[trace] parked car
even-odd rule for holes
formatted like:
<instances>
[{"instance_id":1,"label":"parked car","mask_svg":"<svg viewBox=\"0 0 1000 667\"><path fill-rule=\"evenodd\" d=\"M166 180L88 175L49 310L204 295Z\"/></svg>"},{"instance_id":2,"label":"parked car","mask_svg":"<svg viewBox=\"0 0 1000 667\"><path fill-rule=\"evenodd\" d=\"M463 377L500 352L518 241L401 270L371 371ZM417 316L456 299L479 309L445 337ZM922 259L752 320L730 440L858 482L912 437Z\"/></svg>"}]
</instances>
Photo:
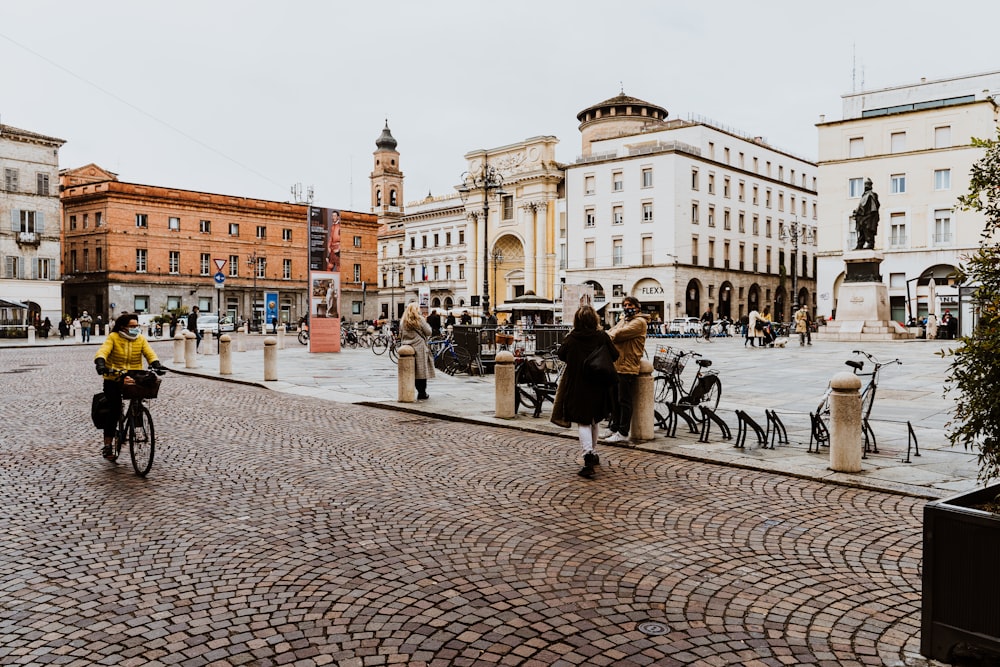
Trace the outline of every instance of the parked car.
<instances>
[{"instance_id":1,"label":"parked car","mask_svg":"<svg viewBox=\"0 0 1000 667\"><path fill-rule=\"evenodd\" d=\"M683 318L676 318L671 321L670 326L670 333L684 335L692 334L696 335L701 333L702 328L700 319L695 317L687 317Z\"/></svg>"},{"instance_id":2,"label":"parked car","mask_svg":"<svg viewBox=\"0 0 1000 667\"><path fill-rule=\"evenodd\" d=\"M197 324L198 330L203 332L203 334L212 333L225 333L235 331L235 322L231 317L223 316L221 324L218 316L214 314L207 314L198 316Z\"/></svg>"}]
</instances>

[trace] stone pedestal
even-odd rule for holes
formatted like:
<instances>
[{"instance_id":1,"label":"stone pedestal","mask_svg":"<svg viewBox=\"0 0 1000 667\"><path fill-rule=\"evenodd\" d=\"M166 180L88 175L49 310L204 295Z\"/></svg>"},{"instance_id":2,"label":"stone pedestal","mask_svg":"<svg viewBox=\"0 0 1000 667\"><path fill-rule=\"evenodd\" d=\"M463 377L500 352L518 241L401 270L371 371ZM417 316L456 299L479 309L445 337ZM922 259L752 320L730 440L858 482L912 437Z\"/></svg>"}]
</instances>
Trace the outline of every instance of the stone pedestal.
<instances>
[{"instance_id":1,"label":"stone pedestal","mask_svg":"<svg viewBox=\"0 0 1000 667\"><path fill-rule=\"evenodd\" d=\"M874 250L859 250L845 253L846 277L839 289L835 319L813 337L819 340L860 341L888 341L912 338L911 334L900 324L892 320L887 287L882 281L880 266L883 259L882 253Z\"/></svg>"}]
</instances>

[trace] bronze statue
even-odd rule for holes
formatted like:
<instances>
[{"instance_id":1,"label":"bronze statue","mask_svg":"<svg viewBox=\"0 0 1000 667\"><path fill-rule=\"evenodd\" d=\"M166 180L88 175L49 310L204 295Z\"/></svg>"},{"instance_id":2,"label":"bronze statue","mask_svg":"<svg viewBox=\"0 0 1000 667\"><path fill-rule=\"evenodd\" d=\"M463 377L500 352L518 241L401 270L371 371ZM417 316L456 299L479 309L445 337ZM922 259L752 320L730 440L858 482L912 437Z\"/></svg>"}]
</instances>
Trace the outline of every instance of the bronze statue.
<instances>
[{"instance_id":1,"label":"bronze statue","mask_svg":"<svg viewBox=\"0 0 1000 667\"><path fill-rule=\"evenodd\" d=\"M864 191L859 204L851 217L855 220L857 236L856 250L866 249L874 249L879 219L879 210L880 206L878 195L872 190L873 184L871 179L866 179L864 185Z\"/></svg>"}]
</instances>

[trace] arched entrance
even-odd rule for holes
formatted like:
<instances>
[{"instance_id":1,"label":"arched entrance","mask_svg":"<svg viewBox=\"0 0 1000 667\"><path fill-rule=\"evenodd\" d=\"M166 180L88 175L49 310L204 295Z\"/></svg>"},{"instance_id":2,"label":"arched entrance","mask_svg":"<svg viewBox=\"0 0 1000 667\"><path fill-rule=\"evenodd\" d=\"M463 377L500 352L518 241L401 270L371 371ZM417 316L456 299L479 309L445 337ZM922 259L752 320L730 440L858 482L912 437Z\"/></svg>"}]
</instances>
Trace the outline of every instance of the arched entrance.
<instances>
[{"instance_id":1,"label":"arched entrance","mask_svg":"<svg viewBox=\"0 0 1000 667\"><path fill-rule=\"evenodd\" d=\"M507 301L524 295L526 288L524 284L524 272L525 258L523 244L520 239L511 234L505 234L496 239L490 252L489 263L491 291L495 305L499 305Z\"/></svg>"},{"instance_id":2,"label":"arched entrance","mask_svg":"<svg viewBox=\"0 0 1000 667\"><path fill-rule=\"evenodd\" d=\"M751 285L748 291L747 298L747 312L757 311L760 312L760 287L756 284Z\"/></svg>"},{"instance_id":3,"label":"arched entrance","mask_svg":"<svg viewBox=\"0 0 1000 667\"><path fill-rule=\"evenodd\" d=\"M700 299L701 297L701 283L696 279L692 279L688 284L685 291L685 314L690 317L699 317L701 313Z\"/></svg>"},{"instance_id":4,"label":"arched entrance","mask_svg":"<svg viewBox=\"0 0 1000 667\"><path fill-rule=\"evenodd\" d=\"M647 277L636 282L631 292L632 296L637 297L642 305L642 311L650 316L650 322L662 322L665 317L665 290L657 280Z\"/></svg>"},{"instance_id":5,"label":"arched entrance","mask_svg":"<svg viewBox=\"0 0 1000 667\"><path fill-rule=\"evenodd\" d=\"M798 295L796 301L799 306L806 306L809 311L812 312L812 306L811 301L809 296L809 292L807 288L804 287L799 290Z\"/></svg>"},{"instance_id":6,"label":"arched entrance","mask_svg":"<svg viewBox=\"0 0 1000 667\"><path fill-rule=\"evenodd\" d=\"M733 285L728 281L724 281L720 287L719 296L718 313L719 317L727 317L732 318Z\"/></svg>"}]
</instances>

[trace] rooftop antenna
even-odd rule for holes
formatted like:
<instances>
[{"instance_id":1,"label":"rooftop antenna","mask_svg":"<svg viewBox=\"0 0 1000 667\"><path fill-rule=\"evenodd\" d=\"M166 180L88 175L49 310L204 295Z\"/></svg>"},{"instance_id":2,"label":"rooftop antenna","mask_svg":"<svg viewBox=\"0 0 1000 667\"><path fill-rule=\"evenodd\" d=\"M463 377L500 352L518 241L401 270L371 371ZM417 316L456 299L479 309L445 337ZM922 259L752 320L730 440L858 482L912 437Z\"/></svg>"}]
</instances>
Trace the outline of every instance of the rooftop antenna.
<instances>
[{"instance_id":1,"label":"rooftop antenna","mask_svg":"<svg viewBox=\"0 0 1000 667\"><path fill-rule=\"evenodd\" d=\"M314 188L311 184L307 189L306 199L307 203L311 205L314 200Z\"/></svg>"},{"instance_id":2,"label":"rooftop antenna","mask_svg":"<svg viewBox=\"0 0 1000 667\"><path fill-rule=\"evenodd\" d=\"M620 92L623 96L624 94L624 90L623 83L624 82L620 81Z\"/></svg>"}]
</instances>

